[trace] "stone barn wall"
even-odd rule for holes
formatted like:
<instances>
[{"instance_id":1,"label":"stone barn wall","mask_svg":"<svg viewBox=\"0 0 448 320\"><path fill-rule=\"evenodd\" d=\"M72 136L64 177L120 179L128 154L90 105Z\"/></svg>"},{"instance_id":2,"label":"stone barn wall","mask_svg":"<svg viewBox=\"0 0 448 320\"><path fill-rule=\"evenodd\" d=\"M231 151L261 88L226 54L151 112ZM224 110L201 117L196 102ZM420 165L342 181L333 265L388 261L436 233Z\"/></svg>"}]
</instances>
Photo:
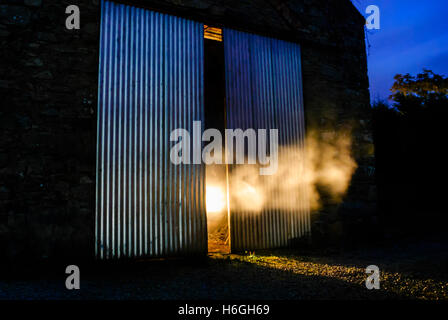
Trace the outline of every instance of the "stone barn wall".
<instances>
[{"instance_id":1,"label":"stone barn wall","mask_svg":"<svg viewBox=\"0 0 448 320\"><path fill-rule=\"evenodd\" d=\"M34 258L93 257L94 247L96 128L100 6L98 0L3 0L0 5L0 93L1 99L0 120L0 256L4 259ZM201 21L205 23L230 27L299 42L302 46L304 93L307 126L329 134L341 127L348 126L353 127L355 140L353 151L359 165L345 202L341 205L328 204L314 217L315 233L341 235L347 227L346 221L358 221L374 209L375 191L371 174L373 167L373 146L371 137L367 70L364 37L364 20L348 0L297 0L293 1L271 0L234 0L230 1L202 0L175 0L161 1L141 0L128 3ZM65 8L72 4L78 5L81 13L81 30L65 30Z\"/></svg>"}]
</instances>

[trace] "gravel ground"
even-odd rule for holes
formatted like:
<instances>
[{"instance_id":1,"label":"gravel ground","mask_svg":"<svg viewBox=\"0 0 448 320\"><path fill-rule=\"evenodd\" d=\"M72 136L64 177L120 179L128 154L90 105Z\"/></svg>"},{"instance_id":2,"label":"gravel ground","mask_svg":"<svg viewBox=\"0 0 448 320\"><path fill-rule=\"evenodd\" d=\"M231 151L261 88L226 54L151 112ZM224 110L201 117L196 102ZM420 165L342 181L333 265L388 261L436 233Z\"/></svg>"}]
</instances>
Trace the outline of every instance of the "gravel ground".
<instances>
[{"instance_id":1,"label":"gravel ground","mask_svg":"<svg viewBox=\"0 0 448 320\"><path fill-rule=\"evenodd\" d=\"M185 260L151 261L141 261L130 264L107 264L85 267L81 266L81 290L70 291L65 289L65 271L37 276L28 276L20 281L16 275L13 280L3 273L0 282L0 299L50 299L152 299L161 300L228 299L232 300L245 299L285 300L298 299L335 299L339 300L380 299L439 299L448 300L448 252L446 243L425 243L328 255L298 255L293 252L281 250L242 255L228 255L212 254L206 259L198 261ZM367 290L365 286L365 268L372 264L377 265L381 272L381 290Z\"/></svg>"}]
</instances>

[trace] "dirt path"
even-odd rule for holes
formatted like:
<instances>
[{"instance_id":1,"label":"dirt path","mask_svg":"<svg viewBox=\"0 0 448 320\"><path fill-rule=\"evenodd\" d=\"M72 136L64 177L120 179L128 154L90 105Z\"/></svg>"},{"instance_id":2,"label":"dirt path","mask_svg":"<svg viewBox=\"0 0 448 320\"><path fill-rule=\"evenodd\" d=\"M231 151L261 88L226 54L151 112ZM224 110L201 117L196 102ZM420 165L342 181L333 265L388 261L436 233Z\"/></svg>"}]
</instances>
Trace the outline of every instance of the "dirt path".
<instances>
[{"instance_id":1,"label":"dirt path","mask_svg":"<svg viewBox=\"0 0 448 320\"><path fill-rule=\"evenodd\" d=\"M312 255L302 256L286 251L257 252L251 255L227 255L213 254L201 261L178 260L172 261L144 261L123 265L101 265L94 268L81 266L81 290L69 291L65 289L65 275L62 267L60 273L30 276L25 280L0 280L0 299L152 299L156 300L189 299L256 299L279 300L304 299L369 299L448 299L448 254L445 244L427 244L353 252L340 255ZM365 268L372 264L378 265L381 272L381 290L367 290L365 286L366 273ZM8 276L2 273L2 279Z\"/></svg>"}]
</instances>

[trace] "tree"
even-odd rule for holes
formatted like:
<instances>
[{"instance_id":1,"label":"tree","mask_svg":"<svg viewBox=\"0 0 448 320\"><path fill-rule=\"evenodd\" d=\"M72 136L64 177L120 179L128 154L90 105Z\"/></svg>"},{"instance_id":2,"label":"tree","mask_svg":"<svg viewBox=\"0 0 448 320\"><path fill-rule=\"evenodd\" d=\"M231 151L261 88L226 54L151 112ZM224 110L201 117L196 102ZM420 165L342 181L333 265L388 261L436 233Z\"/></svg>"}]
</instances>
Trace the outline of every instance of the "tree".
<instances>
[{"instance_id":1,"label":"tree","mask_svg":"<svg viewBox=\"0 0 448 320\"><path fill-rule=\"evenodd\" d=\"M448 98L448 78L434 73L433 71L424 69L423 72L413 76L409 74L402 75L398 74L394 77L395 81L391 89L392 95L389 97L395 102L393 106L402 113L405 114L415 113L424 109L429 109L447 106Z\"/></svg>"},{"instance_id":2,"label":"tree","mask_svg":"<svg viewBox=\"0 0 448 320\"><path fill-rule=\"evenodd\" d=\"M439 226L448 223L448 215L446 215L446 189L445 182L448 181L446 166L448 159L445 154L446 136L446 124L448 117L448 78L434 73L430 70L425 70L415 76L408 74L395 76L395 82L391 90L391 98L394 103L392 109L385 101L377 101L373 107L373 122L376 156L376 173L380 212L386 223L390 222L401 228L422 231L422 223L428 223L428 230L432 230Z\"/></svg>"}]
</instances>

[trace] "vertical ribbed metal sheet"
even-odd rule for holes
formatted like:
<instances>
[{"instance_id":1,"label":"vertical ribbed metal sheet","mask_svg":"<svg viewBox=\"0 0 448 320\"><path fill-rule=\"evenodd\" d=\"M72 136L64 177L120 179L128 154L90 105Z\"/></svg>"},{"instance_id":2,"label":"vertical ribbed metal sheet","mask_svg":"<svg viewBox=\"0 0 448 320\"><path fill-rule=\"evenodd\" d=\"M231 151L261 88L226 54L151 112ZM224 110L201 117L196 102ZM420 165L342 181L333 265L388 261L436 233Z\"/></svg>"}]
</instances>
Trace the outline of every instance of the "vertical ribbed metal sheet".
<instances>
[{"instance_id":1,"label":"vertical ribbed metal sheet","mask_svg":"<svg viewBox=\"0 0 448 320\"><path fill-rule=\"evenodd\" d=\"M226 74L226 100L227 128L232 129L240 128L244 130L249 128L258 129L278 129L279 141L280 146L293 146L303 151L305 133L303 104L302 99L301 65L300 46L297 44L228 29L224 29L224 38ZM292 207L288 210L279 210L276 205L265 207L261 213L246 212L237 209L230 204L230 223L231 249L235 251L281 247L290 245L292 241L308 234L310 230L310 219L305 186L299 186L296 191L299 205L295 206L288 204L279 207ZM275 192L270 195L270 202L275 203L277 198ZM232 179L230 174L229 189L232 190ZM272 181L266 178L265 183Z\"/></svg>"},{"instance_id":2,"label":"vertical ribbed metal sheet","mask_svg":"<svg viewBox=\"0 0 448 320\"><path fill-rule=\"evenodd\" d=\"M205 169L203 165L173 165L170 160L170 134L173 129L184 128L192 132L193 121L203 121L203 24L176 17L102 0L99 79L96 202L96 254L100 259L145 256L165 256L173 254L194 254L207 253L207 240L205 202Z\"/></svg>"}]
</instances>

